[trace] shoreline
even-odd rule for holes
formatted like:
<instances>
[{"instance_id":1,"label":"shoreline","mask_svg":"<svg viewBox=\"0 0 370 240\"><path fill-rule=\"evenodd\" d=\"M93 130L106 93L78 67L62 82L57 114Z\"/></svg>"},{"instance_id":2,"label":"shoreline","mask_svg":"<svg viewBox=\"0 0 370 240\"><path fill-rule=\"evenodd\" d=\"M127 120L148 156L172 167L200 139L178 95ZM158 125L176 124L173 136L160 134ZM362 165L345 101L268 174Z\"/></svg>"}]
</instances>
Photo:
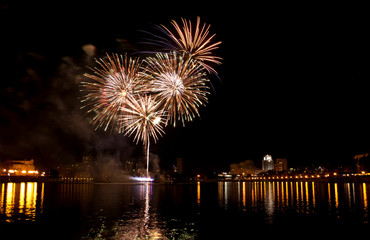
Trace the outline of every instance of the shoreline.
<instances>
[{"instance_id":1,"label":"shoreline","mask_svg":"<svg viewBox=\"0 0 370 240\"><path fill-rule=\"evenodd\" d=\"M159 181L149 182L152 184L176 184L199 183L226 182L312 182L335 183L356 183L360 182L366 183L370 183L370 176L366 175L367 176L344 176L322 177L312 177L286 178L258 177L247 179L203 179L184 181ZM97 181L92 178L71 178L67 179L52 177L36 177L14 176L11 177L7 176L0 176L0 183L15 182L13 183L28 182L47 182L58 183L81 184L120 184L124 183L139 184L147 183L145 182L139 182L135 181L121 182Z\"/></svg>"}]
</instances>

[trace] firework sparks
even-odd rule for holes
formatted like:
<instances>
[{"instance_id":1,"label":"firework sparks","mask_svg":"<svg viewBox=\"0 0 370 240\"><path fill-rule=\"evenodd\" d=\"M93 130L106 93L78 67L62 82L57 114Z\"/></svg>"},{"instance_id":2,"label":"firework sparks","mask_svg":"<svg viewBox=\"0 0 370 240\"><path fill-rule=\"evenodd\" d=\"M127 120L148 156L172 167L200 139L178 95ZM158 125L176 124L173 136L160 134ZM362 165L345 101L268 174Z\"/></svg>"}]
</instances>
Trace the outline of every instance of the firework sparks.
<instances>
[{"instance_id":1,"label":"firework sparks","mask_svg":"<svg viewBox=\"0 0 370 240\"><path fill-rule=\"evenodd\" d=\"M221 41L213 43L212 41L216 34L210 35L209 31L210 25L205 24L201 25L200 18L201 17L197 17L197 21L194 30L191 21L182 18L182 27L175 21L173 19L171 23L175 30L173 32L163 25L161 25L158 27L160 31L164 33L166 37L159 36L154 34L150 34L155 38L153 39L149 39L148 43L162 47L163 47L165 51L174 51L180 54L186 54L189 58L194 59L200 63L209 72L217 74L214 68L213 68L208 64L212 63L217 64L221 64L222 58L214 55L213 51L219 48Z\"/></svg>"},{"instance_id":2,"label":"firework sparks","mask_svg":"<svg viewBox=\"0 0 370 240\"><path fill-rule=\"evenodd\" d=\"M159 103L155 101L150 95L146 95L142 96L138 95L136 98L128 97L127 105L122 109L122 113L119 120L124 124L121 125L124 129L125 134L130 136L134 134L134 141L139 142L137 141L141 140L145 146L149 143L150 137L154 138L155 143L159 135L160 137L164 133L163 128L164 117L163 110L159 108Z\"/></svg>"},{"instance_id":3,"label":"firework sparks","mask_svg":"<svg viewBox=\"0 0 370 240\"><path fill-rule=\"evenodd\" d=\"M89 107L88 113L93 112L95 115L91 122L96 128L103 127L105 131L110 126L114 127L117 123L116 118L121 114L122 108L126 105L127 97L132 96L140 91L140 76L139 71L141 64L138 58L132 59L125 56L114 54L110 57L107 53L107 58L95 60L100 67L90 68L95 74L83 74L94 82L81 82L82 90L87 92L82 102L86 104L82 107Z\"/></svg>"},{"instance_id":4,"label":"firework sparks","mask_svg":"<svg viewBox=\"0 0 370 240\"><path fill-rule=\"evenodd\" d=\"M185 125L185 121L192 121L195 116L199 116L198 108L207 102L207 96L209 93L207 85L208 80L202 66L192 59L186 58L175 53L173 54L157 54L155 59L152 57L145 59L147 71L143 73L143 78L147 79L146 89L155 96L155 98L163 109L168 112L167 119L170 122L175 126L178 119Z\"/></svg>"}]
</instances>

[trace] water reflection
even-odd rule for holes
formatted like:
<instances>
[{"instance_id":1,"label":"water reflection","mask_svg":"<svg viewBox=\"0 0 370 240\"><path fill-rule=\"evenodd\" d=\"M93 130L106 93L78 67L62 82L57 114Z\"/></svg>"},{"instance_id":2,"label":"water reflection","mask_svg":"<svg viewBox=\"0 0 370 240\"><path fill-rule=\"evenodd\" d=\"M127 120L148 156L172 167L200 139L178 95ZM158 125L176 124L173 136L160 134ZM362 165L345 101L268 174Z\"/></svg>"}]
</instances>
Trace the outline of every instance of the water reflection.
<instances>
[{"instance_id":1,"label":"water reflection","mask_svg":"<svg viewBox=\"0 0 370 240\"><path fill-rule=\"evenodd\" d=\"M265 223L276 223L275 218L280 215L286 213L290 214L307 215L313 216L317 215L336 218L340 220L351 215L360 216L359 221L362 223L368 223L369 219L368 198L367 192L370 187L370 183L331 183L282 181L278 182L260 181L262 182L218 182L218 190L219 206L225 209L232 207L236 207L240 209L244 212L254 212L259 213L264 212Z\"/></svg>"},{"instance_id":2,"label":"water reflection","mask_svg":"<svg viewBox=\"0 0 370 240\"><path fill-rule=\"evenodd\" d=\"M201 186L199 181L198 183L197 181L197 205L200 206L201 192L200 194L201 189L200 186Z\"/></svg>"},{"instance_id":3,"label":"water reflection","mask_svg":"<svg viewBox=\"0 0 370 240\"><path fill-rule=\"evenodd\" d=\"M44 189L44 183L31 182L27 182L16 183L11 182L7 183L0 183L0 220L6 222L35 221L37 215L43 213Z\"/></svg>"},{"instance_id":4,"label":"water reflection","mask_svg":"<svg viewBox=\"0 0 370 240\"><path fill-rule=\"evenodd\" d=\"M0 222L38 222L24 225L40 226L37 230L51 228L57 231L64 230L65 239L70 239L72 235L77 239L193 239L198 237L206 239L212 233L218 235L217 229L239 229L244 232L244 226L250 225L271 224L297 223L303 226L319 223L369 223L369 199L370 183L327 183L307 181L257 181L255 182L232 182L173 184L158 184L152 183L130 184L67 184L45 183L45 189L43 183L30 182L16 183L0 183Z\"/></svg>"},{"instance_id":5,"label":"water reflection","mask_svg":"<svg viewBox=\"0 0 370 240\"><path fill-rule=\"evenodd\" d=\"M116 209L117 216L111 213L107 213L105 209L100 209L98 215L92 216L92 224L88 234L82 237L85 239L136 239L193 239L196 234L196 230L193 222L189 222L181 216L174 215L177 210L181 211L181 207L175 211L171 211L165 214L163 212L164 208L168 210L176 206L182 206L188 197L183 195L188 191L182 188L192 187L191 185L185 186L179 185L173 186L148 183L142 183L140 184L118 184L114 187L116 193L118 192L125 193L108 200L112 201L110 205ZM194 195L197 206L200 206L200 192L201 186L199 182L195 187ZM101 186L95 186L94 190L98 195L107 194L104 184ZM104 219L104 221L96 222L99 218ZM107 208L107 202L101 206ZM105 218L107 216L113 217L111 219Z\"/></svg>"},{"instance_id":6,"label":"water reflection","mask_svg":"<svg viewBox=\"0 0 370 240\"><path fill-rule=\"evenodd\" d=\"M158 226L158 222L157 217L155 213L151 208L152 190L152 183L144 183L139 185L135 185L135 187L130 189L133 199L138 205L137 211L129 212L124 213L124 215L120 220L116 222L113 228L117 230L115 234L114 239L147 239L145 238L154 239L163 239L163 230Z\"/></svg>"}]
</instances>

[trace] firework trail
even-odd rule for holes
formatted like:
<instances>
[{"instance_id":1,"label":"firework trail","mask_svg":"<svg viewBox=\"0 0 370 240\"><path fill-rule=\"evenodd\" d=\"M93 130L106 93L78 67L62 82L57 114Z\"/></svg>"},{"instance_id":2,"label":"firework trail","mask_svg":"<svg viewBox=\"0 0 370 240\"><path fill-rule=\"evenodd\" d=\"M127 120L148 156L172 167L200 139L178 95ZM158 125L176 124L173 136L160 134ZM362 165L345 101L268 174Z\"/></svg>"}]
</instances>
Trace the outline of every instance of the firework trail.
<instances>
[{"instance_id":1,"label":"firework trail","mask_svg":"<svg viewBox=\"0 0 370 240\"><path fill-rule=\"evenodd\" d=\"M162 125L163 125L163 110L159 108L159 103L155 101L150 95L137 95L137 99L130 96L128 98L127 105L123 108L123 112L119 120L122 121L125 134L130 136L134 134L134 140L137 144L140 139L146 148L146 174L148 180L149 178L149 159L150 137L152 137L156 143L158 136L162 136L164 133Z\"/></svg>"},{"instance_id":2,"label":"firework trail","mask_svg":"<svg viewBox=\"0 0 370 240\"><path fill-rule=\"evenodd\" d=\"M163 25L158 26L158 28L165 36L156 35L151 33L152 39L148 39L147 43L161 47L166 51L172 52L174 51L180 54L185 54L189 58L194 59L200 63L208 72L218 74L210 65L212 63L217 64L221 64L222 58L214 55L213 51L219 48L221 41L213 43L212 41L216 34L210 35L209 30L210 26L205 23L202 26L200 22L200 17L198 17L194 29L190 20L182 19L182 25L178 24L175 20L170 21L175 31L172 31Z\"/></svg>"},{"instance_id":3,"label":"firework trail","mask_svg":"<svg viewBox=\"0 0 370 240\"><path fill-rule=\"evenodd\" d=\"M90 82L86 81L81 82L82 89L81 91L87 92L82 101L85 105L81 108L89 107L88 113L95 113L95 115L91 122L96 128L103 127L105 131L110 126L114 127L118 123L117 118L121 113L123 107L126 105L127 97L135 95L141 91L140 80L140 69L141 63L138 58L133 59L129 57L116 54L109 55L108 53L105 60L101 58L96 60L96 62L100 67L89 68L95 73L93 74L86 73L83 75L94 81ZM119 127L120 131L123 128Z\"/></svg>"},{"instance_id":4,"label":"firework trail","mask_svg":"<svg viewBox=\"0 0 370 240\"><path fill-rule=\"evenodd\" d=\"M153 95L160 105L167 113L167 121L176 126L176 121L180 120L184 126L186 121L192 121L194 117L199 116L198 107L207 103L207 96L209 93L207 85L209 81L202 66L195 61L182 55L179 56L175 53L172 54L157 54L156 57L150 57L144 60L146 62L145 67L147 71L143 72L143 77L148 82L145 86L146 91Z\"/></svg>"}]
</instances>

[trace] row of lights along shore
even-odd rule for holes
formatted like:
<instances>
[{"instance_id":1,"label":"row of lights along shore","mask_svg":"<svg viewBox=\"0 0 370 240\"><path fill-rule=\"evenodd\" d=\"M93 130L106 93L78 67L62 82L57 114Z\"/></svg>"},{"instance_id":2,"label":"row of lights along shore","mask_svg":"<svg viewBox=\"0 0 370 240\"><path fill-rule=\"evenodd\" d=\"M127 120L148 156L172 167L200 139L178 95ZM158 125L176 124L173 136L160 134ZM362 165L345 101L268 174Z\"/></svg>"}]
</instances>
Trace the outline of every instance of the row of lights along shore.
<instances>
[{"instance_id":1,"label":"row of lights along shore","mask_svg":"<svg viewBox=\"0 0 370 240\"><path fill-rule=\"evenodd\" d=\"M3 173L8 175L9 176L13 175L14 177L14 175L18 176L20 175L24 175L39 176L37 175L44 176L45 174L45 172L43 172L40 174L39 175L39 171L35 170L21 170L7 169L3 169Z\"/></svg>"},{"instance_id":2,"label":"row of lights along shore","mask_svg":"<svg viewBox=\"0 0 370 240\"><path fill-rule=\"evenodd\" d=\"M237 175L234 179L235 180L289 180L310 179L330 178L343 177L355 177L366 176L370 176L370 173L362 172L360 173L354 173L348 174L350 173L340 174L336 173L318 174L306 174L292 175L272 176L252 176L246 177ZM225 176L232 176L227 174L226 174ZM199 178L199 174L197 177ZM229 178L229 180L233 180L231 179Z\"/></svg>"}]
</instances>

